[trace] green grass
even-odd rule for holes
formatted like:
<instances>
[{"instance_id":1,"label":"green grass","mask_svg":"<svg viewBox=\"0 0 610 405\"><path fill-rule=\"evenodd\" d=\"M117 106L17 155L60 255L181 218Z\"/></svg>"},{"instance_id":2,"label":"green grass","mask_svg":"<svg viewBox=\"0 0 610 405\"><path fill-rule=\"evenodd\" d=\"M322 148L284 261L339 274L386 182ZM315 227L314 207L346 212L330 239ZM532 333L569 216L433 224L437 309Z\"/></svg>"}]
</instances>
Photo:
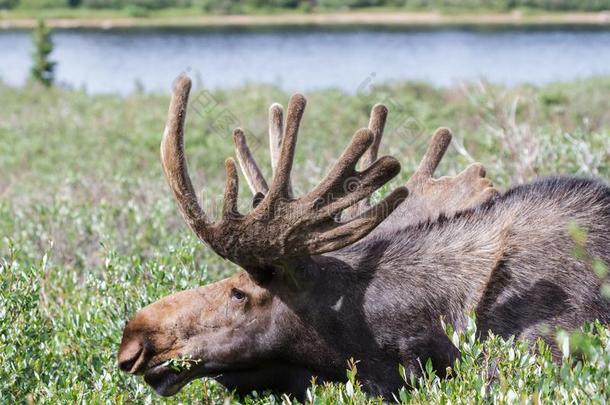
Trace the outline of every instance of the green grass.
<instances>
[{"instance_id":1,"label":"green grass","mask_svg":"<svg viewBox=\"0 0 610 405\"><path fill-rule=\"evenodd\" d=\"M140 379L125 375L116 368L116 355L123 325L138 308L173 292L211 282L234 273L236 267L219 259L196 240L184 226L162 174L157 151L168 106L168 95L92 96L81 92L33 87L14 89L0 85L0 355L0 402L63 403L177 403L237 401L213 381L200 380L187 386L178 396L166 400L155 395ZM454 174L474 159L485 164L490 177L501 188L548 173L593 175L610 180L610 76L537 88L525 86L509 89L484 84L439 90L416 82L376 87L375 92L349 95L331 90L310 93L296 158L294 179L297 191L312 188L358 128L367 124L369 108L378 100L390 106L389 127L381 150L400 158L404 169L393 187L404 181L417 163L433 130L440 125L452 127L459 146L450 150L437 174ZM451 372L453 379L443 380L430 373L419 381L409 381L418 388L401 392L401 399L418 403L454 403L478 400L501 403L524 401L601 402L610 390L610 336L607 328L593 325L597 332L586 331L561 344L567 357L560 366L553 365L547 347L534 354L521 343L507 342L495 337L483 343L475 341L472 328L463 335L450 334L465 354ZM224 179L222 161L233 152L229 129L210 124L215 116L195 101L190 108L186 141L191 173L199 191L205 185L205 196L212 198L219 196ZM254 152L269 174L265 140L266 111L271 101L286 103L288 95L273 87L251 86L237 90L212 93L218 108L229 111L262 145ZM312 403L363 403L353 368L348 385L316 386L309 391ZM259 394L246 402L277 403L283 400ZM241 206L247 206L251 195L241 183ZM499 365L496 378L490 381L491 363ZM577 350L583 361L567 354Z\"/></svg>"}]
</instances>

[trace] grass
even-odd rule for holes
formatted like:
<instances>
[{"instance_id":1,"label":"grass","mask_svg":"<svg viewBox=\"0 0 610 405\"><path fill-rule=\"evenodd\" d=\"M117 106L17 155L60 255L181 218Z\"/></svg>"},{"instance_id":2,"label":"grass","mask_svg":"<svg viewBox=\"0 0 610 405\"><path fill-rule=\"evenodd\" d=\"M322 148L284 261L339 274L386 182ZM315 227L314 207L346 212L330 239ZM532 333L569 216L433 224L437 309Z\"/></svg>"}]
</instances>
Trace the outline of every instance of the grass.
<instances>
[{"instance_id":1,"label":"grass","mask_svg":"<svg viewBox=\"0 0 610 405\"><path fill-rule=\"evenodd\" d=\"M123 97L35 87L16 89L0 85L0 320L0 402L57 403L213 403L238 401L211 380L198 380L171 399L160 399L140 379L122 374L115 365L123 324L138 308L173 292L212 282L235 272L236 267L219 259L196 240L184 226L163 178L157 152L168 104L168 95L135 94ZM538 88L526 86L509 89L480 83L442 90L418 83L395 83L351 96L331 89L310 94L295 164L296 190L307 190L315 184L358 127L366 125L369 108L379 100L390 106L389 127L381 150L400 158L404 170L392 186L403 182L415 166L433 129L442 125L453 128L457 140L437 173L454 174L474 159L485 164L492 179L501 188L550 173L593 175L610 180L610 76L568 83L558 83ZM597 324L570 338L559 336L566 357L559 367L551 362L547 347L533 353L520 342L504 341L496 337L478 343L472 326L462 334L447 331L465 355L446 381L429 372L417 382L405 377L416 389L401 392L400 399L411 403L526 402L608 402L610 375L610 331ZM193 180L209 199L220 194L224 178L221 161L232 153L230 130L196 91L188 118L187 151ZM266 110L272 101L286 102L288 95L273 87L249 86L238 90L211 92L216 110L227 112L249 132L251 143L258 144L256 156L269 173L265 141ZM365 397L358 388L356 363L350 367L348 384L311 387L309 394L310 403L379 403L377 399ZM289 400L258 393L245 403L276 403ZM249 193L241 182L241 208L248 205ZM491 364L499 366L494 379L490 382Z\"/></svg>"}]
</instances>

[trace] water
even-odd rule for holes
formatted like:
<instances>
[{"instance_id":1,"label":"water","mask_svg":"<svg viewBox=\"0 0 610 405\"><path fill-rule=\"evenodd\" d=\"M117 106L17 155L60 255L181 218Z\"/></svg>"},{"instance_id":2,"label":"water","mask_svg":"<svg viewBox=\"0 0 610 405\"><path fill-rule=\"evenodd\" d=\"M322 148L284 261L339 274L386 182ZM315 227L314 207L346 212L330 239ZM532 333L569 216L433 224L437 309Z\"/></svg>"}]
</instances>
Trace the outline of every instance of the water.
<instances>
[{"instance_id":1,"label":"water","mask_svg":"<svg viewBox=\"0 0 610 405\"><path fill-rule=\"evenodd\" d=\"M610 74L610 31L589 29L573 30L555 28L551 30L524 30L478 31L454 29L430 30L388 30L372 29L326 30L322 29L267 31L143 30L73 30L55 31L53 38L57 46L52 56L58 62L57 77L60 82L73 87L83 87L90 92L131 92L137 85L147 90L168 90L175 75L187 71L194 76L199 75L205 86L212 89L238 86L247 82L273 83L289 91L333 87L352 92L373 80L377 82L408 79L423 80L440 86L484 78L491 81L511 85L524 82L538 84L558 80L568 80L599 74ZM29 31L0 31L0 79L11 84L21 85L27 77L32 49Z\"/></svg>"}]
</instances>

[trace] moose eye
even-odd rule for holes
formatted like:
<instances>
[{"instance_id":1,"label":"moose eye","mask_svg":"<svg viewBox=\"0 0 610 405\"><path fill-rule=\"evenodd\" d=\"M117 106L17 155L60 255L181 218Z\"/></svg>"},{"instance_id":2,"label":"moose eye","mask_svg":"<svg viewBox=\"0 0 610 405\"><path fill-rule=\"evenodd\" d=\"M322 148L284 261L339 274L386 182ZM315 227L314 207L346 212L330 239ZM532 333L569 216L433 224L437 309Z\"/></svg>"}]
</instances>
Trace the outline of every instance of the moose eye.
<instances>
[{"instance_id":1,"label":"moose eye","mask_svg":"<svg viewBox=\"0 0 610 405\"><path fill-rule=\"evenodd\" d=\"M231 292L231 296L235 299L241 301L242 301L246 298L246 294L242 291L236 288L232 288Z\"/></svg>"}]
</instances>

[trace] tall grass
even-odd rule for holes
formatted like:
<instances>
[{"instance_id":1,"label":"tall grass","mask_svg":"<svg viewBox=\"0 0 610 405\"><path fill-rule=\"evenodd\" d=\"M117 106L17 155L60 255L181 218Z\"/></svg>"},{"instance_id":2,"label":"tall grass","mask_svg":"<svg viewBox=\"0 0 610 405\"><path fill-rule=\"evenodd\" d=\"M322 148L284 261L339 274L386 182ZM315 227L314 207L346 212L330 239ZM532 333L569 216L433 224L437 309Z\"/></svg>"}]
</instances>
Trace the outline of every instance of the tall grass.
<instances>
[{"instance_id":1,"label":"tall grass","mask_svg":"<svg viewBox=\"0 0 610 405\"><path fill-rule=\"evenodd\" d=\"M139 94L123 97L35 87L16 89L0 86L0 352L0 402L69 403L233 402L238 400L212 381L195 381L172 399L159 399L140 379L122 374L116 366L116 353L125 321L140 307L170 293L214 281L233 273L236 267L219 259L194 238L183 224L162 175L157 150L168 106L168 96ZM404 169L393 185L404 182L422 154L430 133L438 126L450 126L458 139L439 169L439 174L454 174L474 159L486 164L490 176L501 189L549 173L589 175L610 179L610 77L568 83L508 89L480 83L442 90L410 82L377 87L374 92L351 95L332 90L310 93L296 158L295 182L297 191L311 188L350 139L354 131L367 123L370 106L384 100L391 109L382 151L400 158ZM610 358L609 330L595 324L563 345L566 355L562 366L553 365L546 347L533 354L521 344L494 337L480 344L471 330L452 336L465 356L451 371L452 379L441 380L431 371L416 382L404 377L415 389L402 391L399 399L416 403L454 403L481 400L499 402L560 400L564 402L607 401ZM186 144L192 176L205 198L219 196L224 179L222 161L232 153L230 132L214 112L209 111L195 92L189 113ZM288 95L273 87L253 86L237 90L209 93L218 109L229 113L260 142L255 154L269 173L265 141L266 110L272 101L286 102ZM365 398L357 386L357 362L351 366L349 384L313 386L308 393L311 403L345 403L380 402L373 398ZM286 400L259 393L245 401L249 403L274 403ZM244 208L251 196L242 183L241 197ZM573 349L585 356L572 357Z\"/></svg>"}]
</instances>

